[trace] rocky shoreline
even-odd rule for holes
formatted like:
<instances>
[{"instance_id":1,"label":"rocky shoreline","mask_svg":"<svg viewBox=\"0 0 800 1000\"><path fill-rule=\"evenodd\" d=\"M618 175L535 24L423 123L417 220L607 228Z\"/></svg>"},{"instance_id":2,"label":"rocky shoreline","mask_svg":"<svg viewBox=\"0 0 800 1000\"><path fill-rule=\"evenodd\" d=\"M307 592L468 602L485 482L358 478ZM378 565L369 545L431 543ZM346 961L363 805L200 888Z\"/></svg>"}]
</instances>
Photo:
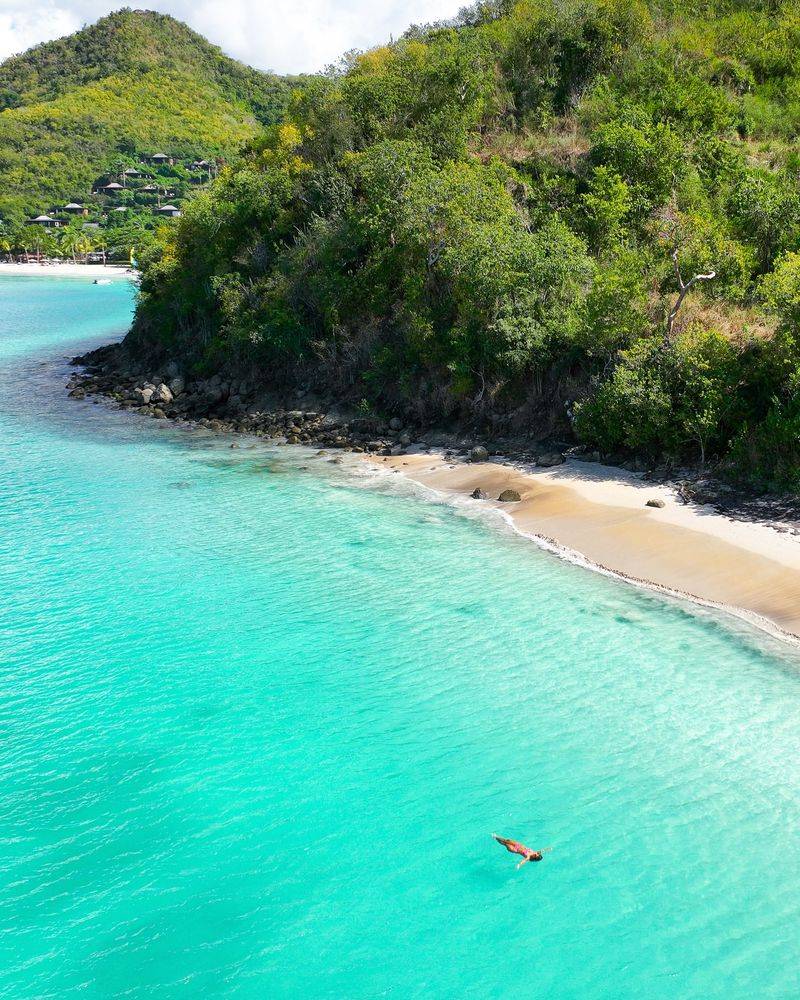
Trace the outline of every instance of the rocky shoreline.
<instances>
[{"instance_id":1,"label":"rocky shoreline","mask_svg":"<svg viewBox=\"0 0 800 1000\"><path fill-rule=\"evenodd\" d=\"M176 362L169 362L156 370L143 370L125 358L118 345L111 345L72 359L71 364L79 368L66 385L71 398L101 397L123 409L157 419L178 420L220 432L240 433L269 439L272 443L312 445L353 452L386 456L440 449L478 461L493 455L549 467L563 463L569 451L568 445L554 441L540 442L488 438L483 435L452 434L438 429L421 430L395 416L387 420L302 391L289 398L242 380L216 374L207 379L186 377Z\"/></svg>"},{"instance_id":2,"label":"rocky shoreline","mask_svg":"<svg viewBox=\"0 0 800 1000\"><path fill-rule=\"evenodd\" d=\"M122 409L160 420L174 420L219 432L262 437L277 445L295 444L376 456L397 456L443 450L446 458L486 461L490 457L510 464L552 468L573 457L641 474L643 480L670 486L681 503L694 505L709 505L729 518L766 523L780 532L800 535L800 498L743 491L692 468L649 467L643 462L616 456L607 456L552 439L515 438L414 427L397 416L387 419L302 390L289 397L239 378L216 374L207 378L186 375L174 360L153 369L130 358L122 344L111 344L70 360L77 369L66 386L72 399L100 398Z\"/></svg>"}]
</instances>

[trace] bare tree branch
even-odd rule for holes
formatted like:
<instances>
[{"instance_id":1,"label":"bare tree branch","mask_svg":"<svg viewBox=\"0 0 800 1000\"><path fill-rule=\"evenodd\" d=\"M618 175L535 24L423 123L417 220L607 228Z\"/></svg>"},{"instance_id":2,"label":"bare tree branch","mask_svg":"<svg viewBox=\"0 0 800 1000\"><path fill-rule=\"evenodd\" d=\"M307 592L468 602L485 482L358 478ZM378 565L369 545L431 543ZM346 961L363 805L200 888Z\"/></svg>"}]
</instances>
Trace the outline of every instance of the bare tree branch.
<instances>
[{"instance_id":1,"label":"bare tree branch","mask_svg":"<svg viewBox=\"0 0 800 1000\"><path fill-rule=\"evenodd\" d=\"M717 276L715 271L697 274L687 282L683 280L680 269L678 257L679 252L677 248L672 251L671 257L679 289L678 296L668 315L664 339L664 347L670 347L672 340L672 333L674 322L686 296L693 286L699 282L712 280Z\"/></svg>"}]
</instances>

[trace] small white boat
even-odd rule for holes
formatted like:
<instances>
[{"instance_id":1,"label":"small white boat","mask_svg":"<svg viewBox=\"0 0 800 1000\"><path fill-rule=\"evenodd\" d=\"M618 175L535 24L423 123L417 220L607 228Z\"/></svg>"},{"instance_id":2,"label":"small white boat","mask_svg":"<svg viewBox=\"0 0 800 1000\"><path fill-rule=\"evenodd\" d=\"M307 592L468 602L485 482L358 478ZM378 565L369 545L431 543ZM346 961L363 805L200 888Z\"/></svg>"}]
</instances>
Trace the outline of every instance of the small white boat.
<instances>
[{"instance_id":1,"label":"small white boat","mask_svg":"<svg viewBox=\"0 0 800 1000\"><path fill-rule=\"evenodd\" d=\"M98 285L107 285L112 283L111 279L105 278L95 278L93 284Z\"/></svg>"}]
</instances>

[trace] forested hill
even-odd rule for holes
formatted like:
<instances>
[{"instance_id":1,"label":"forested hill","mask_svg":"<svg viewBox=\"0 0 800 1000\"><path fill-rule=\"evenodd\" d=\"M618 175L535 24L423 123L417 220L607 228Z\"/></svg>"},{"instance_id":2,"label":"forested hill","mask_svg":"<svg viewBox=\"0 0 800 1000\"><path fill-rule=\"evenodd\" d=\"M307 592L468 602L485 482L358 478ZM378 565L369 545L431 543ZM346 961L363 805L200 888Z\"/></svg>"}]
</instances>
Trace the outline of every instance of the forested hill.
<instances>
[{"instance_id":1,"label":"forested hill","mask_svg":"<svg viewBox=\"0 0 800 1000\"><path fill-rule=\"evenodd\" d=\"M632 455L644 462L706 460L763 485L800 486L800 154L800 4L795 0L492 0L466 10L455 23L410 29L399 42L350 58L339 75L317 81L292 103L285 123L253 140L244 159L193 204L148 263L131 348L186 358L200 370L235 364L277 381L334 386L368 410L425 423L475 424L494 434L568 435L608 455ZM687 291L670 325L681 284Z\"/></svg>"},{"instance_id":2,"label":"forested hill","mask_svg":"<svg viewBox=\"0 0 800 1000\"><path fill-rule=\"evenodd\" d=\"M113 168L120 154L163 152L179 157L232 156L242 142L282 116L293 81L255 70L233 60L188 27L168 16L146 11L121 10L68 37L43 44L0 64L0 141L0 214L8 220L47 211L53 203L82 199L98 176Z\"/></svg>"}]
</instances>

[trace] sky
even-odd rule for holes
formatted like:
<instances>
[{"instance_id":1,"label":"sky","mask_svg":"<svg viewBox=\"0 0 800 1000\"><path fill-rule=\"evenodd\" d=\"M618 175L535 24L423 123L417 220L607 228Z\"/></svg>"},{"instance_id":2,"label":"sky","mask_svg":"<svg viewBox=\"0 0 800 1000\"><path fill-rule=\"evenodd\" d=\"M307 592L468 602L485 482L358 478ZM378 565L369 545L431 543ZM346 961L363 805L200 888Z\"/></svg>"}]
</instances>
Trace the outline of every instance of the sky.
<instances>
[{"instance_id":1,"label":"sky","mask_svg":"<svg viewBox=\"0 0 800 1000\"><path fill-rule=\"evenodd\" d=\"M429 22L454 15L466 0L153 0L145 7L169 14L187 23L232 56L258 68L280 72L314 72L335 61L347 50L368 48L401 34L409 24ZM0 59L22 51L35 44L71 33L122 6L137 6L136 0L111 5L100 0L0 0Z\"/></svg>"}]
</instances>

